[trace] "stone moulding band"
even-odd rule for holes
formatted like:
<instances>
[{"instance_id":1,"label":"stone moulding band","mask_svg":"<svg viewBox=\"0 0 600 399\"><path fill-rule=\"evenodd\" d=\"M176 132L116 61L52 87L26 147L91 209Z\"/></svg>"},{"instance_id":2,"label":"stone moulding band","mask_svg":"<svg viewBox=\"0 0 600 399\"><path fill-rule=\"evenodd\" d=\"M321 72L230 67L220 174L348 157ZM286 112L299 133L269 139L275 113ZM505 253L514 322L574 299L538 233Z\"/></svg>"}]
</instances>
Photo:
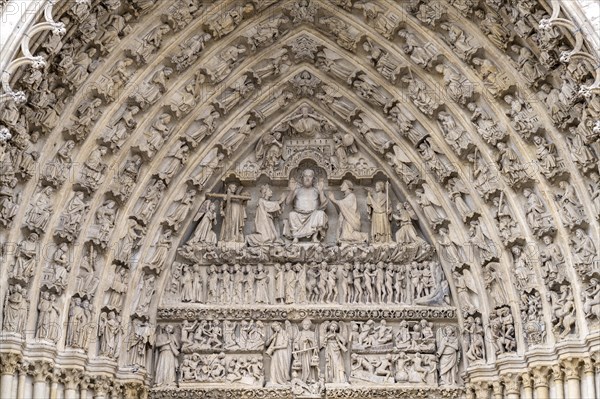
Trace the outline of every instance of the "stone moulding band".
<instances>
[{"instance_id":1,"label":"stone moulding band","mask_svg":"<svg viewBox=\"0 0 600 399\"><path fill-rule=\"evenodd\" d=\"M432 319L455 320L458 316L455 308L436 307L385 309L375 307L370 309L362 307L354 308L347 306L343 308L311 308L307 307L301 308L297 307L286 309L267 307L258 307L254 306L250 308L228 308L171 307L159 308L158 313L158 320L164 320L177 321L191 319L222 319L243 320L247 319L262 320L281 320L300 321L306 318L317 319L335 318L339 320L366 320L373 319L408 320Z\"/></svg>"}]
</instances>

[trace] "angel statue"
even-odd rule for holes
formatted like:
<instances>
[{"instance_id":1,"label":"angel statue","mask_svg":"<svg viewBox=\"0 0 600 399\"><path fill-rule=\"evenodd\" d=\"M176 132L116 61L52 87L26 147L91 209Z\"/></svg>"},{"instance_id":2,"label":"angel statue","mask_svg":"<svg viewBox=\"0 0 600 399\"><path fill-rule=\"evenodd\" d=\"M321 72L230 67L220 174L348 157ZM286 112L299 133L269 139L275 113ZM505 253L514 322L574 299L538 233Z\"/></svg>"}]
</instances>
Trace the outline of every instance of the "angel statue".
<instances>
[{"instance_id":1,"label":"angel statue","mask_svg":"<svg viewBox=\"0 0 600 399\"><path fill-rule=\"evenodd\" d=\"M304 383L311 384L317 382L320 374L319 365L319 350L316 331L312 331L312 321L306 317L301 324L301 329L296 331L293 341L293 353L292 351L293 360L292 369L301 371L299 377Z\"/></svg>"},{"instance_id":2,"label":"angel statue","mask_svg":"<svg viewBox=\"0 0 600 399\"><path fill-rule=\"evenodd\" d=\"M271 326L273 333L266 343L266 355L271 358L270 367L270 385L286 385L290 382L291 348L291 341L290 336L291 324L287 321L284 329L280 322L274 321Z\"/></svg>"},{"instance_id":3,"label":"angel statue","mask_svg":"<svg viewBox=\"0 0 600 399\"><path fill-rule=\"evenodd\" d=\"M279 232L274 223L273 218L281 212L282 208L281 206L286 199L286 195L282 192L282 197L277 201L272 201L271 198L273 193L269 185L265 184L260 188L261 197L258 201L255 217L255 225L256 233L250 235L245 238L250 246L258 246L268 244L274 244L280 242Z\"/></svg>"},{"instance_id":4,"label":"angel statue","mask_svg":"<svg viewBox=\"0 0 600 399\"><path fill-rule=\"evenodd\" d=\"M439 367L440 385L456 385L458 377L458 367L460 360L459 343L456 329L450 325L437 329L437 355L439 359Z\"/></svg>"},{"instance_id":5,"label":"angel statue","mask_svg":"<svg viewBox=\"0 0 600 399\"><path fill-rule=\"evenodd\" d=\"M194 219L194 222L200 221L194 232L193 236L190 240L190 244L197 244L201 243L208 246L217 244L217 236L213 228L216 224L216 206L214 202L207 199L201 205Z\"/></svg>"},{"instance_id":6,"label":"angel statue","mask_svg":"<svg viewBox=\"0 0 600 399\"><path fill-rule=\"evenodd\" d=\"M347 384L347 375L345 367L345 357L348 352L347 343L347 330L345 325L340 322L332 321L330 322L322 322L320 330L320 346L325 352L325 382L337 384Z\"/></svg>"},{"instance_id":7,"label":"angel statue","mask_svg":"<svg viewBox=\"0 0 600 399\"><path fill-rule=\"evenodd\" d=\"M476 302L474 305L473 298L478 298L478 292L474 277L469 269L466 269L461 273L455 270L453 273L454 280L457 292L458 305L463 310L469 313L471 313L477 309Z\"/></svg>"}]
</instances>

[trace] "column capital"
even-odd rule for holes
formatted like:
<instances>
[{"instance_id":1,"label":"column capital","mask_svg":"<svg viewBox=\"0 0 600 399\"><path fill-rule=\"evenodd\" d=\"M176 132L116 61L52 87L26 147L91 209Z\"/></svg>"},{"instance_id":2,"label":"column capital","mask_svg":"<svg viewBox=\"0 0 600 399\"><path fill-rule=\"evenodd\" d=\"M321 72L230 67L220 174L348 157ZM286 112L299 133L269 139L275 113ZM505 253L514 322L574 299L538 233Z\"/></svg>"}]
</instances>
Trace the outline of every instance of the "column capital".
<instances>
[{"instance_id":1,"label":"column capital","mask_svg":"<svg viewBox=\"0 0 600 399\"><path fill-rule=\"evenodd\" d=\"M83 378L83 371L79 369L64 369L62 373L62 381L66 389L73 390L77 389L80 382Z\"/></svg>"},{"instance_id":2,"label":"column capital","mask_svg":"<svg viewBox=\"0 0 600 399\"><path fill-rule=\"evenodd\" d=\"M105 376L99 376L94 378L94 389L96 393L97 396L106 396L110 390L111 388L111 380L109 377Z\"/></svg>"},{"instance_id":3,"label":"column capital","mask_svg":"<svg viewBox=\"0 0 600 399\"><path fill-rule=\"evenodd\" d=\"M83 375L80 381L79 382L80 389L85 390L87 390L92 384L91 385L91 380L89 376Z\"/></svg>"},{"instance_id":4,"label":"column capital","mask_svg":"<svg viewBox=\"0 0 600 399\"><path fill-rule=\"evenodd\" d=\"M19 366L21 359L21 355L16 353L5 353L0 356L0 374L5 375L11 375L15 374Z\"/></svg>"},{"instance_id":5,"label":"column capital","mask_svg":"<svg viewBox=\"0 0 600 399\"><path fill-rule=\"evenodd\" d=\"M592 358L584 358L583 361L583 367L584 373L589 374L591 373L592 375L595 371L596 366L597 368L597 363L594 362Z\"/></svg>"},{"instance_id":6,"label":"column capital","mask_svg":"<svg viewBox=\"0 0 600 399\"><path fill-rule=\"evenodd\" d=\"M548 378L549 372L549 368L545 366L541 366L532 369L532 373L533 383L535 388L542 387L548 387L549 385Z\"/></svg>"},{"instance_id":7,"label":"column capital","mask_svg":"<svg viewBox=\"0 0 600 399\"><path fill-rule=\"evenodd\" d=\"M141 394L144 390L144 385L139 382L128 382L123 385L124 393L124 398L127 399L136 399L143 396Z\"/></svg>"},{"instance_id":8,"label":"column capital","mask_svg":"<svg viewBox=\"0 0 600 399\"><path fill-rule=\"evenodd\" d=\"M503 391L503 387L501 382L499 381L495 381L492 383L493 393L496 396L502 396Z\"/></svg>"},{"instance_id":9,"label":"column capital","mask_svg":"<svg viewBox=\"0 0 600 399\"><path fill-rule=\"evenodd\" d=\"M581 360L582 359L570 357L563 360L562 363L565 374L566 380L573 379L579 379L580 377L579 372Z\"/></svg>"},{"instance_id":10,"label":"column capital","mask_svg":"<svg viewBox=\"0 0 600 399\"><path fill-rule=\"evenodd\" d=\"M552 378L554 380L562 380L564 376L564 372L563 367L559 364L555 364L551 366Z\"/></svg>"},{"instance_id":11,"label":"column capital","mask_svg":"<svg viewBox=\"0 0 600 399\"><path fill-rule=\"evenodd\" d=\"M32 363L33 367L33 370L32 374L35 382L42 382L47 380L50 376L50 372L53 366L50 362L44 361L37 361Z\"/></svg>"},{"instance_id":12,"label":"column capital","mask_svg":"<svg viewBox=\"0 0 600 399\"><path fill-rule=\"evenodd\" d=\"M489 394L490 388L489 382L485 381L480 381L472 384L473 387L475 391L476 397L476 398L480 399L481 398L488 398Z\"/></svg>"},{"instance_id":13,"label":"column capital","mask_svg":"<svg viewBox=\"0 0 600 399\"><path fill-rule=\"evenodd\" d=\"M501 376L504 387L504 392L506 395L511 394L520 394L520 389L519 376L514 373L508 373Z\"/></svg>"},{"instance_id":14,"label":"column capital","mask_svg":"<svg viewBox=\"0 0 600 399\"><path fill-rule=\"evenodd\" d=\"M533 381L532 376L528 373L523 373L519 376L521 377L522 384L524 388L532 388L533 386Z\"/></svg>"}]
</instances>

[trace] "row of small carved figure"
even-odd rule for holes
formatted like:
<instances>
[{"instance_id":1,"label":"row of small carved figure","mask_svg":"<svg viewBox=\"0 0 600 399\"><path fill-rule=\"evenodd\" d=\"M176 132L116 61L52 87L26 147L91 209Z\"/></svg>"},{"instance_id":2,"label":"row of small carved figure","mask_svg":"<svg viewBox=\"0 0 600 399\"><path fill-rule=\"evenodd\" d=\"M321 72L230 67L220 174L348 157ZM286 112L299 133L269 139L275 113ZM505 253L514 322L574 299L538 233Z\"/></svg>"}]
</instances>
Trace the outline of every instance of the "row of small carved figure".
<instances>
[{"instance_id":1,"label":"row of small carved figure","mask_svg":"<svg viewBox=\"0 0 600 399\"><path fill-rule=\"evenodd\" d=\"M173 277L169 293L184 302L216 304L266 304L285 305L311 303L412 304L414 300L433 297L440 289L442 275L439 262L434 261L405 264L377 263L333 265L324 262L320 264L276 264L272 267L261 264L255 265L212 265L207 267L176 264L173 273ZM442 299L436 304L442 304Z\"/></svg>"}]
</instances>

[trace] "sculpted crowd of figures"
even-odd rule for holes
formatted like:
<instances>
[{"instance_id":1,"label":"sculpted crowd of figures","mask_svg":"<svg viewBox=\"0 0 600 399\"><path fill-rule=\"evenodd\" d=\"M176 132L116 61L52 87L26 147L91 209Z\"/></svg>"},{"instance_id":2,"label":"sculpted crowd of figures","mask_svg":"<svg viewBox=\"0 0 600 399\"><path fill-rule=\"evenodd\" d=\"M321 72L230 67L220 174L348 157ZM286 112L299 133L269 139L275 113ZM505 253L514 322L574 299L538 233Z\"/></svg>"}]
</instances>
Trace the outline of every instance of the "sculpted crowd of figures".
<instances>
[{"instance_id":1,"label":"sculpted crowd of figures","mask_svg":"<svg viewBox=\"0 0 600 399\"><path fill-rule=\"evenodd\" d=\"M185 303L201 303L213 305L241 305L252 306L258 304L269 305L316 304L406 304L449 305L449 292L438 261L415 262L408 264L398 264L379 262L375 264L365 263L346 264L340 265L314 262L306 264L292 263L266 265L260 264L195 266L174 264L173 277L169 290L174 297ZM466 303L472 303L467 297Z\"/></svg>"},{"instance_id":2,"label":"sculpted crowd of figures","mask_svg":"<svg viewBox=\"0 0 600 399\"><path fill-rule=\"evenodd\" d=\"M300 185L293 177L290 181L287 193L282 193L280 199L274 200L272 188L268 185L261 185L260 196L255 210L254 233L246 234L244 228L246 221L246 205L252 198L237 183L227 183L225 194L207 194L208 199L202 204L196 217L199 223L187 244L193 247L204 247L224 243L236 243L253 247L267 245L283 244L283 238L294 243L305 242L319 243L325 240L330 223L326 209L329 203L333 204L338 213L337 222L338 227L336 243L345 244L358 244L370 242L374 244L388 244L394 242L401 244L424 243L412 225L415 218L414 212L408 204L392 209L389 190L384 182L375 182L375 190L368 189L366 204L360 204L354 192L355 185L350 180L344 180L340 187L344 197L338 199L332 191L326 193L323 178L316 181L314 169L302 169ZM370 223L370 233L361 231L361 211L368 211ZM283 212L286 205L291 208L283 223L282 230L276 220ZM398 233L392 238L392 221L397 221L399 225ZM215 231L218 212L222 220L219 235ZM220 200L219 212L215 200ZM413 216L406 217L407 212Z\"/></svg>"},{"instance_id":3,"label":"sculpted crowd of figures","mask_svg":"<svg viewBox=\"0 0 600 399\"><path fill-rule=\"evenodd\" d=\"M357 322L327 321L315 324L308 318L297 324L275 321L267 325L260 321L251 320L233 321L204 320L191 322L186 320L179 326L167 325L160 327L156 338L157 364L155 380L157 385L171 385L195 382L236 383L248 385L289 386L299 394L320 393L326 384L412 384L457 385L460 346L456 326L436 326L425 320L388 324L386 320Z\"/></svg>"},{"instance_id":4,"label":"sculpted crowd of figures","mask_svg":"<svg viewBox=\"0 0 600 399\"><path fill-rule=\"evenodd\" d=\"M33 326L35 340L81 353L96 353L101 359L153 370L158 387L184 381L288 385L297 396L320 397L324 384L401 383L456 385L460 359L456 326L404 325L369 322L344 323L332 319L290 327L286 323L195 321L186 326L187 339L173 326L155 327L151 317L165 269L173 272L166 293L191 308L197 304L232 309L244 304L292 305L456 305L463 313L463 350L469 365L487 360L484 330L497 357L579 335L583 321L596 325L600 319L600 279L596 222L600 214L600 175L597 164L600 110L592 61L571 55L571 37L548 20L548 7L533 2L465 1L414 1L385 9L375 2L350 0L297 0L279 7L273 0L255 0L225 8L199 1L178 1L156 11L157 0L81 0L61 7L61 20L74 26L55 30L32 42L47 61L25 66L9 82L30 95L10 94L0 108L0 226L16 240L16 251L8 256L1 330L19 339ZM256 136L252 163L241 163L248 175L276 177L258 185L257 180L226 180L224 171ZM287 175L297 155L327 134L333 151L314 150L309 167ZM374 178L373 170L389 168L388 181L401 181L407 194L391 197L388 184ZM273 83L280 84L274 94L254 103L245 116L236 111ZM267 20L247 22L272 5L277 11ZM215 145L197 162L195 155L213 136ZM149 26L137 26L138 17L157 11ZM184 242L171 269L167 261L177 242ZM191 226L188 219L198 197L203 200ZM427 241L440 244L439 263ZM185 28L201 19L203 23L189 35ZM281 115L280 123L268 131L262 128ZM466 259L464 244L474 248L474 257ZM214 188L219 177L227 182L222 192ZM287 77L295 62L306 66ZM285 108L300 99L304 101L296 110ZM41 245L51 248L46 257L39 253ZM458 296L450 301L450 280ZM248 215L254 215L253 229L247 226ZM109 245L117 241L113 260ZM231 116L238 120L223 129ZM483 32L475 38L473 25ZM295 148L285 140L298 139Z\"/></svg>"}]
</instances>

